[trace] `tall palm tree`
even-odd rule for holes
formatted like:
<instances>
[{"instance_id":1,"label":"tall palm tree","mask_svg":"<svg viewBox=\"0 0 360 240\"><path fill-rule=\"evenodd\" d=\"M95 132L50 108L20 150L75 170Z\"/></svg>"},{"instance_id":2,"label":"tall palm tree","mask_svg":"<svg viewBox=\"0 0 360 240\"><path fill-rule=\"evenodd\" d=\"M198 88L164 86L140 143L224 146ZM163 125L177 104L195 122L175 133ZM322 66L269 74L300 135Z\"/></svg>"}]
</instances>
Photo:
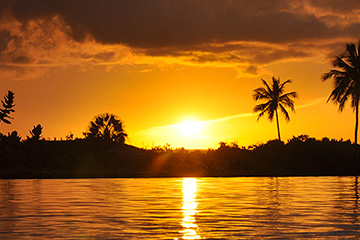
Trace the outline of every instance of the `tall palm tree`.
<instances>
[{"instance_id":1,"label":"tall palm tree","mask_svg":"<svg viewBox=\"0 0 360 240\"><path fill-rule=\"evenodd\" d=\"M276 118L278 134L278 140L281 141L279 124L278 109L284 114L286 121L290 121L289 113L287 112L286 107L289 107L295 113L294 105L294 101L290 98L298 98L298 93L296 92L284 93L284 85L291 82L291 80L286 80L285 82L281 83L279 78L272 77L272 85L270 86L266 81L262 79L264 86L256 89L254 91L253 97L255 101L262 100L266 100L266 102L255 106L253 110L255 113L259 111L258 120L266 113L270 121L272 122L275 113Z\"/></svg>"},{"instance_id":2,"label":"tall palm tree","mask_svg":"<svg viewBox=\"0 0 360 240\"><path fill-rule=\"evenodd\" d=\"M348 99L351 98L351 106L355 112L355 137L354 141L357 145L357 139L359 116L359 109L360 87L360 39L357 47L352 43L346 45L346 51L342 54L336 57L332 64L337 69L333 69L326 73L322 77L322 81L325 81L330 78L334 78L334 88L330 95L328 99L339 105L339 111L342 112Z\"/></svg>"},{"instance_id":3,"label":"tall palm tree","mask_svg":"<svg viewBox=\"0 0 360 240\"><path fill-rule=\"evenodd\" d=\"M100 114L96 116L95 116L94 120L90 122L90 125L88 129L88 132L85 132L84 134L86 138L98 138L108 140L119 143L123 144L127 135L124 131L123 126L123 122L115 115L107 113L103 114Z\"/></svg>"}]
</instances>

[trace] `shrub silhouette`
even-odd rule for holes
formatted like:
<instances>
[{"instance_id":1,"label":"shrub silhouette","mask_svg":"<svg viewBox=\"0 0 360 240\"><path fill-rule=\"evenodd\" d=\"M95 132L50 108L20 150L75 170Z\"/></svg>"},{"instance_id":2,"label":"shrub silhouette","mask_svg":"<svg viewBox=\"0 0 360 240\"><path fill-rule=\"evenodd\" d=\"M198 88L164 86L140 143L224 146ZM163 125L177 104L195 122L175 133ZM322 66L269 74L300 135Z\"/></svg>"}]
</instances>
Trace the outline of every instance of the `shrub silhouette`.
<instances>
[{"instance_id":1,"label":"shrub silhouette","mask_svg":"<svg viewBox=\"0 0 360 240\"><path fill-rule=\"evenodd\" d=\"M35 140L40 140L42 132L43 127L39 124L36 127L35 125L31 131L30 130L31 137L28 137L28 139Z\"/></svg>"}]
</instances>

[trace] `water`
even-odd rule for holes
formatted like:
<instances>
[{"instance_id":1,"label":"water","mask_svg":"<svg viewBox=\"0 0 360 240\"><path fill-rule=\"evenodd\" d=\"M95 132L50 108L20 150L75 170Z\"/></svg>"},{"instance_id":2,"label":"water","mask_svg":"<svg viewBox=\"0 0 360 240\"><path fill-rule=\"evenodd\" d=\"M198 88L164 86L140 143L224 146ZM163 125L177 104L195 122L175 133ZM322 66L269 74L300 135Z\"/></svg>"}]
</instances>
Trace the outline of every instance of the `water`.
<instances>
[{"instance_id":1,"label":"water","mask_svg":"<svg viewBox=\"0 0 360 240\"><path fill-rule=\"evenodd\" d=\"M297 177L275 178L257 177L259 178L196 178L126 179L71 179L49 180L0 180L0 239L268 239L310 239L360 239L359 208L359 200L356 177Z\"/></svg>"}]
</instances>

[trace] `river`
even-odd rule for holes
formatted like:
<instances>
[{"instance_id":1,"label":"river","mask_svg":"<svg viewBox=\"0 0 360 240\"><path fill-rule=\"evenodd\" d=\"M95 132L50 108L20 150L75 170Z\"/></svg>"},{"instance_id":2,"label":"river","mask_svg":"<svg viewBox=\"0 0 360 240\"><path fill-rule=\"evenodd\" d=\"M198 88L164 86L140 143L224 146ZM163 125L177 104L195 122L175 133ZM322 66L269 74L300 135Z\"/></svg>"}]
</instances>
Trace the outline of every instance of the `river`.
<instances>
[{"instance_id":1,"label":"river","mask_svg":"<svg viewBox=\"0 0 360 240\"><path fill-rule=\"evenodd\" d=\"M173 239L310 239L360 239L359 208L359 198L357 178L353 177L286 177L280 178L258 177L240 177L238 178L163 178L115 179L54 179L32 180L0 180L0 239Z\"/></svg>"}]
</instances>

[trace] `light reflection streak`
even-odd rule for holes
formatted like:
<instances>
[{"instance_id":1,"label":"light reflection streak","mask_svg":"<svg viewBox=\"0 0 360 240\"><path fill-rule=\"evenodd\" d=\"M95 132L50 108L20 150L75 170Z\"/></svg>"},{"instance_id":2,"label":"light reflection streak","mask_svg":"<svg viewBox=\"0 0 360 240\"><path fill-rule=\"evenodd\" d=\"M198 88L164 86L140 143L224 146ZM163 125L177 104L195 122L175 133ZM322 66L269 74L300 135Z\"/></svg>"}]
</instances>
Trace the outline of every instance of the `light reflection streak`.
<instances>
[{"instance_id":1,"label":"light reflection streak","mask_svg":"<svg viewBox=\"0 0 360 240\"><path fill-rule=\"evenodd\" d=\"M182 205L183 219L181 220L181 224L183 228L184 229L179 232L183 234L182 239L201 239L200 235L198 233L198 227L196 223L196 219L195 216L198 211L196 210L197 208L196 196L197 188L196 178L184 178L182 183L183 187L183 207Z\"/></svg>"}]
</instances>

